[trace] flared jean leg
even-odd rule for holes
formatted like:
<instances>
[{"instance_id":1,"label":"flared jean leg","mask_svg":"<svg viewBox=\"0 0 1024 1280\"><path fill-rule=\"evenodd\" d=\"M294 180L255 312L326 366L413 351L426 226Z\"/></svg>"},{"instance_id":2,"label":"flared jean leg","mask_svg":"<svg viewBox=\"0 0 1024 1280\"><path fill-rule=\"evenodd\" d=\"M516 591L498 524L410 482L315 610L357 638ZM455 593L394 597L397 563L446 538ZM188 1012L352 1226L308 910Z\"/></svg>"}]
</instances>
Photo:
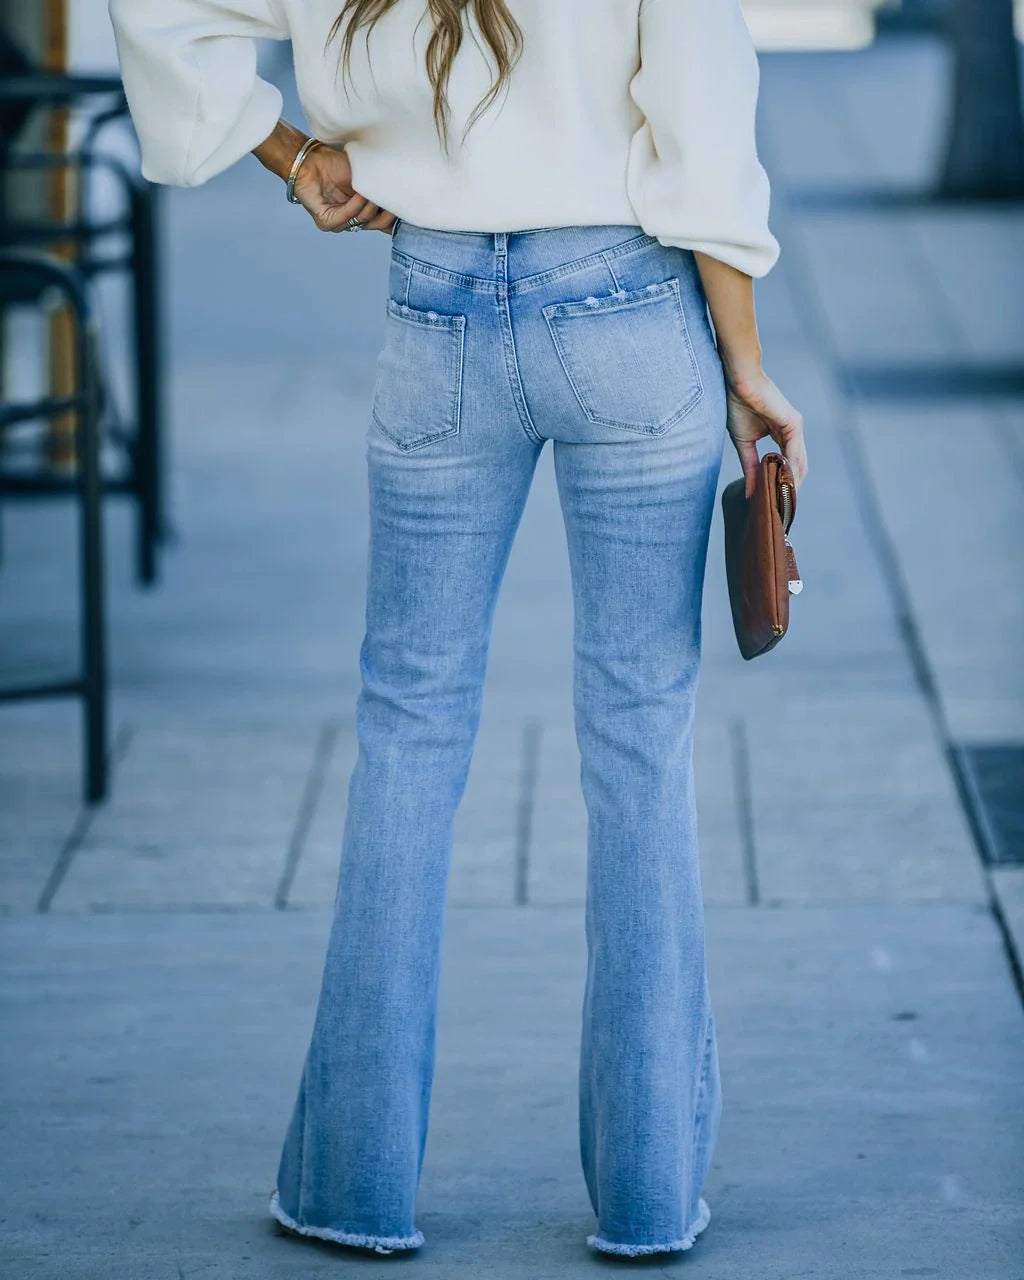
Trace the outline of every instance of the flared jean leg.
<instances>
[{"instance_id":1,"label":"flared jean leg","mask_svg":"<svg viewBox=\"0 0 1024 1280\"><path fill-rule=\"evenodd\" d=\"M686 1249L707 1223L710 1210L701 1195L714 1147L721 1107L716 1036L708 988L692 762L694 710L700 658L700 606L711 515L721 454L723 416L712 401L664 436L612 444L555 444L555 460L572 564L575 611L575 716L588 818L588 867L585 923L588 959L583 1005L579 1089L580 1145L584 1174L599 1227L588 1243L607 1252L629 1255Z\"/></svg>"},{"instance_id":2,"label":"flared jean leg","mask_svg":"<svg viewBox=\"0 0 1024 1280\"><path fill-rule=\"evenodd\" d=\"M352 775L333 918L313 1032L280 1162L273 1212L283 1223L308 1235L385 1250L417 1247L423 1240L414 1223L414 1204L424 1156L434 1061L439 964L454 816L465 786L479 715L487 647L495 599L536 462L537 449L516 429L505 448L468 430L432 449L430 458L405 455L377 432L370 435L371 537L366 632L361 651L362 688L357 705L358 758Z\"/></svg>"},{"instance_id":3,"label":"flared jean leg","mask_svg":"<svg viewBox=\"0 0 1024 1280\"><path fill-rule=\"evenodd\" d=\"M692 766L693 720L700 654L700 605L711 515L725 429L724 384L695 260L631 226L558 228L515 234L446 233L401 223L393 246L387 315L370 432L370 564L357 722L359 753L352 779L334 912L313 1032L281 1158L273 1213L288 1227L311 1236L387 1251L420 1245L414 1210L428 1127L441 942L454 814L465 785L476 730L494 602L542 443L551 439L569 548L575 615L575 715L589 825L586 918L588 962L583 1001L579 1085L580 1151L597 1223L591 1246L629 1255L688 1248L709 1217L701 1194L714 1147L721 1106L716 1040L707 979Z\"/></svg>"}]
</instances>

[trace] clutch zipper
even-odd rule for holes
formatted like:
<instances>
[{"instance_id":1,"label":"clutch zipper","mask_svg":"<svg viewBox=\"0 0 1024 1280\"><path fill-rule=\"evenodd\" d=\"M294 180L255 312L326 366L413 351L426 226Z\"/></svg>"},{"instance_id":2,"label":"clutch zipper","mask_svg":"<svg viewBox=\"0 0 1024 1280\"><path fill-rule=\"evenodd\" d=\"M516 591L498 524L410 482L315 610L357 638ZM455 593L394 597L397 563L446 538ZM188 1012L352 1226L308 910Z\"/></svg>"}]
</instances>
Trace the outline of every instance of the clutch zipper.
<instances>
[{"instance_id":1,"label":"clutch zipper","mask_svg":"<svg viewBox=\"0 0 1024 1280\"><path fill-rule=\"evenodd\" d=\"M791 526L793 515L792 487L785 481L779 481L778 486L781 497L781 515L784 535L788 535Z\"/></svg>"},{"instance_id":2,"label":"clutch zipper","mask_svg":"<svg viewBox=\"0 0 1024 1280\"><path fill-rule=\"evenodd\" d=\"M785 545L788 553L787 559L794 576L789 578L787 584L790 594L799 595L803 588L803 582L797 569L794 550L788 535L792 522L794 512L792 488L786 481L779 481L778 486L781 499L781 515Z\"/></svg>"}]
</instances>

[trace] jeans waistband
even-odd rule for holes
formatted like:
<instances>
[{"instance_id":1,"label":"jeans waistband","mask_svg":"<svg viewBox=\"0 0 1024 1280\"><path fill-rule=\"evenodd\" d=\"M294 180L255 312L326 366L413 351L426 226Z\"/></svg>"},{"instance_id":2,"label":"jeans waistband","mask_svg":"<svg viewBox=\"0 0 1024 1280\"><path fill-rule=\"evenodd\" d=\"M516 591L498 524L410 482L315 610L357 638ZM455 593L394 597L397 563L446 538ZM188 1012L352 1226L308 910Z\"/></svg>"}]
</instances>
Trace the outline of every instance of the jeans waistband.
<instances>
[{"instance_id":1,"label":"jeans waistband","mask_svg":"<svg viewBox=\"0 0 1024 1280\"><path fill-rule=\"evenodd\" d=\"M505 279L512 280L548 272L589 257L611 256L640 249L658 242L638 225L611 224L529 228L511 232L487 232L446 230L424 227L400 219L396 225L392 239L394 252L436 270L483 280Z\"/></svg>"}]
</instances>

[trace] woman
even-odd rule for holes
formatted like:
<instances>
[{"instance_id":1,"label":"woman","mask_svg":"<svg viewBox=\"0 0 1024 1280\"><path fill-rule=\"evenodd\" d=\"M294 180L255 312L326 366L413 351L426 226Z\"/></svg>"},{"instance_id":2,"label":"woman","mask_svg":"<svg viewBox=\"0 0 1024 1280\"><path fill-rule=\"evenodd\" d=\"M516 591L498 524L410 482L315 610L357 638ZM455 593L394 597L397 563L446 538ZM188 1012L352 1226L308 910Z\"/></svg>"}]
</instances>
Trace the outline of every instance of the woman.
<instances>
[{"instance_id":1,"label":"woman","mask_svg":"<svg viewBox=\"0 0 1024 1280\"><path fill-rule=\"evenodd\" d=\"M371 505L369 582L357 717L359 758L352 774L334 917L313 1033L270 1207L285 1231L384 1254L421 1245L413 1214L426 1137L433 1064L438 968L452 826L471 760L494 601L539 454L550 438L568 539L575 606L575 715L589 825L586 933L588 948L579 1079L580 1155L598 1226L590 1246L626 1257L689 1249L710 1218L702 1193L721 1113L716 1035L707 982L692 780L692 726L700 647L700 606L709 529L726 428L752 487L760 437L774 437L802 483L807 467L801 418L763 372L751 283L773 266L779 249L767 225L769 187L754 146L758 65L736 0L347 0L260 0L110 0L124 80L149 179L188 186L202 183L249 152L284 180L321 230L393 232L385 346L379 360L367 449ZM301 99L319 146L280 118L281 94L257 76L254 37L291 39Z\"/></svg>"}]
</instances>

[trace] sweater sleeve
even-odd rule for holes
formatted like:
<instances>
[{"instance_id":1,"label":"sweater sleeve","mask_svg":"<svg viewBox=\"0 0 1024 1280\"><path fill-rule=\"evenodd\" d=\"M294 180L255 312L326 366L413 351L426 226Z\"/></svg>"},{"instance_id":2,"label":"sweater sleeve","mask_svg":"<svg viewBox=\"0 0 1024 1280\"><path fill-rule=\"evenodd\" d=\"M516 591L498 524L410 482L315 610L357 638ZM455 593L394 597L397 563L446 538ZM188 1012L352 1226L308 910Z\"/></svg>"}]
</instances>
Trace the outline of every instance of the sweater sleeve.
<instances>
[{"instance_id":1,"label":"sweater sleeve","mask_svg":"<svg viewBox=\"0 0 1024 1280\"><path fill-rule=\"evenodd\" d=\"M288 31L268 0L108 0L127 101L141 146L143 176L155 182L184 186L198 186L230 166L268 137L281 115L281 91L258 76L255 38L288 39Z\"/></svg>"},{"instance_id":2,"label":"sweater sleeve","mask_svg":"<svg viewBox=\"0 0 1024 1280\"><path fill-rule=\"evenodd\" d=\"M629 197L644 229L665 244L699 250L756 277L765 275L777 260L780 247L768 227L769 181L755 150L755 116L759 82L759 66L739 0L644 0L640 12L640 66L631 84L631 95L645 119L632 141L627 181Z\"/></svg>"}]
</instances>

